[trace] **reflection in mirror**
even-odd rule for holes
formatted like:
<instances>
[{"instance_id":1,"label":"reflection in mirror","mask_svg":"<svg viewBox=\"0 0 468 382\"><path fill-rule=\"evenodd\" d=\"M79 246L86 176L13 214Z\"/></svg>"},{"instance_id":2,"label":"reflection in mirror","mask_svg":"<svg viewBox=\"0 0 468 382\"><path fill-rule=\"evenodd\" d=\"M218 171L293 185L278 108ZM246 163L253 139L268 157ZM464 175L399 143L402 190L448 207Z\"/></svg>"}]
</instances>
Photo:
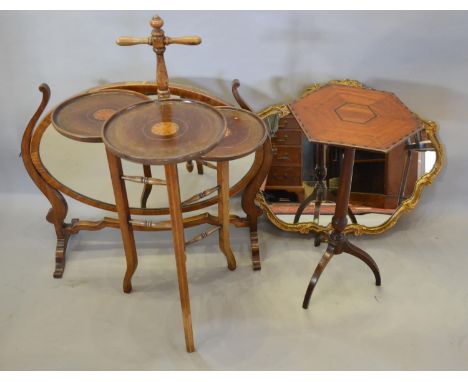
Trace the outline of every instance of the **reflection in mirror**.
<instances>
[{"instance_id":1,"label":"reflection in mirror","mask_svg":"<svg viewBox=\"0 0 468 382\"><path fill-rule=\"evenodd\" d=\"M334 213L343 148L310 143L304 137L302 131L293 116L283 109L273 113L269 113L265 120L269 126L271 132L273 151L273 163L263 193L269 209L284 223L315 223L324 228L330 224ZM350 198L350 209L348 215L348 222L372 228L385 224L406 199L412 196L418 179L432 170L436 161L435 145L429 139L425 131L421 131L386 154L363 150L356 150L353 180Z\"/></svg>"},{"instance_id":2,"label":"reflection in mirror","mask_svg":"<svg viewBox=\"0 0 468 382\"><path fill-rule=\"evenodd\" d=\"M62 184L75 191L90 198L107 203L114 204L114 199L104 145L100 143L85 143L72 140L61 135L50 125L45 131L41 141L39 153L44 166L53 177ZM216 170L204 166L204 175L199 175L196 170L188 173L185 162L178 165L180 175L180 183L181 199L185 200L197 193L217 185ZM230 162L230 186L239 182L252 166L255 154L250 155ZM147 208L167 208L168 204L166 187L154 186L147 202ZM138 183L128 182L126 183L130 207L140 208L140 200L142 189L142 185ZM125 175L143 175L142 165L123 160L123 170ZM153 177L161 179L165 178L163 166L152 166ZM188 215L200 213L196 211Z\"/></svg>"}]
</instances>

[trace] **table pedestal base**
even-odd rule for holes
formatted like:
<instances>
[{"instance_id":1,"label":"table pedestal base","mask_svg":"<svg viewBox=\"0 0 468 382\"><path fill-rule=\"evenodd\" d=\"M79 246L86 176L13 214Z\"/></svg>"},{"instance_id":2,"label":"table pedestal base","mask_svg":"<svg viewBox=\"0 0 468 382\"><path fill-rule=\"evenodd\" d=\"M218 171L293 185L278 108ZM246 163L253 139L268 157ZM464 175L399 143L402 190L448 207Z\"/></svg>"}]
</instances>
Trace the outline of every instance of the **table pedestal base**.
<instances>
[{"instance_id":1,"label":"table pedestal base","mask_svg":"<svg viewBox=\"0 0 468 382\"><path fill-rule=\"evenodd\" d=\"M376 280L376 285L381 286L381 279L379 269L374 260L366 252L349 242L346 236L343 232L347 224L347 215L349 208L349 199L351 188L354 160L355 152L355 148L345 148L344 155L340 172L340 181L336 203L335 213L332 220L333 231L329 236L327 249L316 268L311 278L304 298L303 305L304 310L308 308L311 296L321 274L333 256L345 252L358 258L367 264L373 272ZM316 236L315 245L320 244L320 236Z\"/></svg>"},{"instance_id":2,"label":"table pedestal base","mask_svg":"<svg viewBox=\"0 0 468 382\"><path fill-rule=\"evenodd\" d=\"M334 255L340 254L344 252L354 256L366 263L371 269L375 277L377 286L381 286L381 279L378 266L371 256L364 251L348 241L347 237L343 233L333 232L328 239L328 245L325 253L322 257L313 274L310 281L304 298L303 305L304 310L308 308L311 296L318 281L320 276L327 265Z\"/></svg>"}]
</instances>

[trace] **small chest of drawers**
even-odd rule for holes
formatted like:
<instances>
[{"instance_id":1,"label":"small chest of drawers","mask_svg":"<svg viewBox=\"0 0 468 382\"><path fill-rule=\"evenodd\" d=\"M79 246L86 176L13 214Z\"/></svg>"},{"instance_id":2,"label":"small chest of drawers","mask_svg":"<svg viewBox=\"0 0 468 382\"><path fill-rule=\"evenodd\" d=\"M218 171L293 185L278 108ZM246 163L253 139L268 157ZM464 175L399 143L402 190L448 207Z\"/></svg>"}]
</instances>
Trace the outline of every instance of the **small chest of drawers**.
<instances>
[{"instance_id":1,"label":"small chest of drawers","mask_svg":"<svg viewBox=\"0 0 468 382\"><path fill-rule=\"evenodd\" d=\"M303 152L303 133L294 116L291 114L280 119L278 130L271 140L272 144L273 158L271 169L268 175L265 190L266 191L276 195L282 192L295 194L300 202L304 199L304 188L302 182L303 160L302 162Z\"/></svg>"}]
</instances>

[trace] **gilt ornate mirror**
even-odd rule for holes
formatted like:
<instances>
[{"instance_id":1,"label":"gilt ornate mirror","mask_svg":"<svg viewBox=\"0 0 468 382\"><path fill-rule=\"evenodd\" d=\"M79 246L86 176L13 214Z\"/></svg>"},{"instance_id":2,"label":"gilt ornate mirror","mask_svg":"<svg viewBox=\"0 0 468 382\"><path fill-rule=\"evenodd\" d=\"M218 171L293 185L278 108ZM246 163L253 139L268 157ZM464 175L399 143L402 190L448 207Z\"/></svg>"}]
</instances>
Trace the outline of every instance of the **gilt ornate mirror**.
<instances>
[{"instance_id":1,"label":"gilt ornate mirror","mask_svg":"<svg viewBox=\"0 0 468 382\"><path fill-rule=\"evenodd\" d=\"M286 104L270 106L258 114L267 122L270 129L273 156L272 165L263 189L257 196L256 202L264 211L271 222L280 229L287 231L305 233L311 232L324 233L331 231L331 221L334 211L342 154L342 148L313 144L308 142L294 117ZM437 123L418 117L424 127L423 132L415 135L386 154L357 149L346 232L358 235L382 233L394 225L402 214L414 208L418 202L425 186L432 183L441 170L444 160L444 151L437 134ZM360 82L352 80L337 80L330 83L359 87L365 87ZM306 89L304 95L321 88L324 84L313 84ZM372 118L371 114L362 117Z\"/></svg>"}]
</instances>

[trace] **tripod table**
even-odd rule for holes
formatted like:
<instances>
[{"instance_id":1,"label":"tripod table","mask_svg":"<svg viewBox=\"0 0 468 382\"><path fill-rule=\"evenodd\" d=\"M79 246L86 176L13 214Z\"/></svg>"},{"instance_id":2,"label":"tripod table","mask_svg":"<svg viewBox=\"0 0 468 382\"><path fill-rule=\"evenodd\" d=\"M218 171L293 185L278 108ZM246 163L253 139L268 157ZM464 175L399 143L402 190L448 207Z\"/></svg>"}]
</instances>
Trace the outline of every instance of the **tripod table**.
<instances>
[{"instance_id":1,"label":"tripod table","mask_svg":"<svg viewBox=\"0 0 468 382\"><path fill-rule=\"evenodd\" d=\"M335 213L332 219L332 231L329 236L327 248L311 278L303 302L303 308L308 309L311 296L321 274L333 256L345 252L358 258L368 265L374 273L377 285L381 284L379 268L370 255L350 242L343 232L347 224L347 214L351 189L355 152L356 148L386 153L404 140L421 130L423 126L420 121L393 93L362 87L354 87L332 83L304 95L289 106L309 141L322 144L344 147L344 153L340 173L339 187L337 196Z\"/></svg>"}]
</instances>

